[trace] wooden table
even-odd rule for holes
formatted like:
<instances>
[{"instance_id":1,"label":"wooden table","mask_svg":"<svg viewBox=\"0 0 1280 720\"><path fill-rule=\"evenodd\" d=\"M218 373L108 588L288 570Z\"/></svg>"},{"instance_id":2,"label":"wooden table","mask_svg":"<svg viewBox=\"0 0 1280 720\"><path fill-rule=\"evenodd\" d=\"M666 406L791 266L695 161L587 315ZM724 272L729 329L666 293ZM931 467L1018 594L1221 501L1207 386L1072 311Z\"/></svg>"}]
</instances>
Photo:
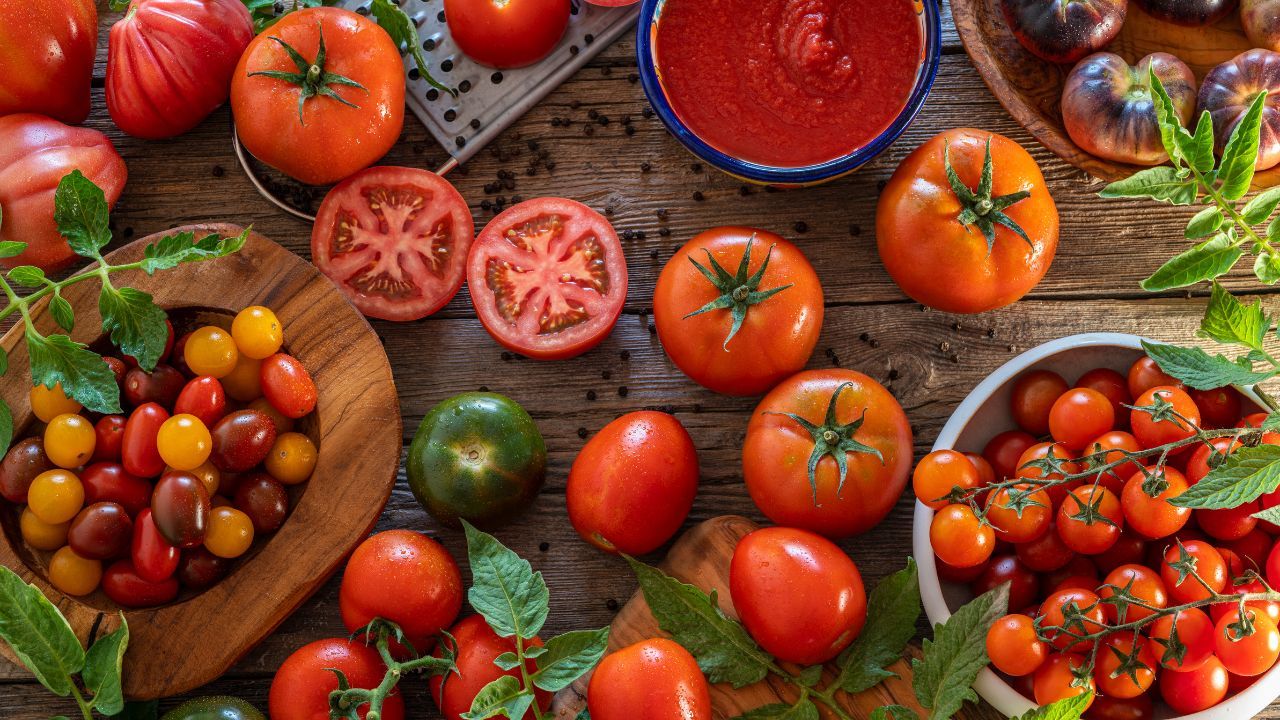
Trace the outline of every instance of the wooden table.
<instances>
[{"instance_id":1,"label":"wooden table","mask_svg":"<svg viewBox=\"0 0 1280 720\"><path fill-rule=\"evenodd\" d=\"M947 14L942 63L932 94L917 121L890 150L858 174L822 187L778 193L746 186L696 162L646 111L630 34L609 48L450 178L471 204L478 226L492 217L491 201L554 195L572 197L606 213L625 240L632 286L625 313L609 340L580 358L548 364L513 358L491 340L474 316L465 292L432 318L404 324L374 321L397 376L406 445L427 409L456 392L486 388L509 395L529 409L545 436L550 456L548 486L523 519L498 532L499 537L545 572L553 594L548 633L605 625L636 587L624 564L578 540L567 520L563 494L566 471L586 438L621 413L648 407L675 412L698 446L703 479L689 524L730 512L760 519L741 482L739 448L754 401L714 395L687 380L664 355L654 333L649 304L657 274L678 246L703 228L730 223L762 227L796 241L816 266L826 291L827 319L810 367L853 367L883 382L899 398L914 426L918 455L926 452L954 407L985 374L1020 351L1062 335L1097 330L1134 332L1168 341L1191 341L1203 309L1205 289L1154 297L1141 291L1137 282L1186 245L1181 231L1191 211L1153 203L1105 201L1094 196L1101 185L1045 151L1002 110L969 62ZM904 297L883 270L875 249L874 216L878 192L904 154L938 131L968 124L1009 135L1027 147L1041 164L1062 216L1061 239L1056 260L1042 283L1021 303L979 316L955 316L926 309ZM112 217L117 243L177 225L208 220L248 224L305 257L309 251L310 226L279 211L256 193L232 155L229 110L221 109L191 133L171 141L148 142L121 135L107 116L101 90L107 26L118 17L103 4L100 58L89 125L107 132L129 165L129 183ZM342 635L335 578L231 671L197 694L233 693L264 708L273 671L292 650L313 639ZM910 551L913 501L908 491L885 522L866 536L843 542L870 583L901 567ZM34 683L25 671L0 660L0 717L20 720L76 711ZM441 530L419 507L401 478L378 527L429 531L461 559L465 555L461 533ZM400 143L383 162L435 169L446 156L411 115ZM411 718L439 718L421 680L404 683ZM532 142L549 152L549 165L528 176ZM515 188L485 194L500 171L512 171ZM1244 263L1227 286L1257 289ZM999 717L990 708L967 717ZM591 112L610 119L607 125L588 119ZM1280 718L1279 704L1267 716Z\"/></svg>"}]
</instances>

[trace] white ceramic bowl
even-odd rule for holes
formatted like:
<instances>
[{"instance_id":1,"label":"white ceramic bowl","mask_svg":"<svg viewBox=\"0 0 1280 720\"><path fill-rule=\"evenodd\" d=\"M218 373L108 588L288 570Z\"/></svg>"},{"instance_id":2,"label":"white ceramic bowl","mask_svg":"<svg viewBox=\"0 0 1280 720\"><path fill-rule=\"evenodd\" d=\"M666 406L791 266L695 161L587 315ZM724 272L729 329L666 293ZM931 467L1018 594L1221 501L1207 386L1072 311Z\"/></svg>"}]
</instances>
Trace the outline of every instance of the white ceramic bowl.
<instances>
[{"instance_id":1,"label":"white ceramic bowl","mask_svg":"<svg viewBox=\"0 0 1280 720\"><path fill-rule=\"evenodd\" d=\"M1008 361L980 382L959 405L943 428L933 448L978 452L995 434L1015 427L1009 407L1013 380L1029 369L1045 369L1055 371L1071 382L1088 370L1097 367L1106 367L1125 373L1130 365L1143 354L1140 336L1116 333L1086 333L1060 338L1029 350ZM944 623L956 609L974 597L965 584L940 582L929 538L929 528L935 512L917 501L913 524L913 550L918 564L923 604L931 624ZM1156 717L1184 720L1237 720L1254 716L1280 696L1280 665L1276 665L1248 688L1215 707L1192 715L1177 716L1159 701L1156 705ZM1026 712L1036 706L990 669L983 669L974 685L978 694L1002 713L1013 717ZM1250 388L1240 388L1249 399L1257 401Z\"/></svg>"}]
</instances>

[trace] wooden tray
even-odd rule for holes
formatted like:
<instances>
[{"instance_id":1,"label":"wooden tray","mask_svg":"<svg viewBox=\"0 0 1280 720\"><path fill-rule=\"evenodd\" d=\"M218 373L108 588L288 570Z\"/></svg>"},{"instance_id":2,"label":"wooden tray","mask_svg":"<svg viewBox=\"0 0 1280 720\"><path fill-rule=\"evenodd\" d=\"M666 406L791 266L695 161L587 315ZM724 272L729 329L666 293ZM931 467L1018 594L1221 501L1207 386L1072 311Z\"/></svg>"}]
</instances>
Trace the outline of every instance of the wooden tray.
<instances>
[{"instance_id":1,"label":"wooden tray","mask_svg":"<svg viewBox=\"0 0 1280 720\"><path fill-rule=\"evenodd\" d=\"M281 529L236 563L230 575L207 591L159 608L125 611L132 637L124 661L124 691L133 699L150 699L182 693L216 679L299 606L336 570L340 562L373 527L391 493L399 460L402 430L397 396L385 352L373 330L333 284L306 261L260 235L252 233L242 251L226 258L188 265L148 276L140 271L119 274L120 282L152 293L157 304L171 310L186 308L230 314L255 303L271 307L284 324L287 349L307 366L319 390L313 434L319 449L318 464ZM67 597L49 585L44 567L48 553L34 553L23 544L12 508L4 508L0 562L40 588L64 613L78 636L85 642L118 626L117 607L99 591L83 598ZM28 399L29 360L17 326L0 340L9 355L9 370L0 380L0 392L13 410L17 438L24 436L35 421ZM101 334L96 300L99 285L91 280L63 291L78 312L74 339L93 343ZM106 256L114 263L135 261L158 234L132 243ZM199 234L239 235L241 228L227 225L189 226ZM55 331L46 302L33 314L42 332ZM16 661L8 647L0 642L4 656Z\"/></svg>"},{"instance_id":2,"label":"wooden tray","mask_svg":"<svg viewBox=\"0 0 1280 720\"><path fill-rule=\"evenodd\" d=\"M1099 179L1112 181L1127 177L1143 167L1109 161L1087 153L1072 141L1064 126L1060 110L1060 100L1065 79L1074 65L1050 63L1034 56L1021 46L1005 23L998 0L951 0L954 22L968 54L991 91L1008 112L1046 147L1066 161ZM1177 56L1191 67L1199 82L1215 66L1253 47L1244 34L1236 10L1215 25L1204 27L1183 27L1155 19L1130 1L1127 17L1120 33L1106 50L1120 55L1132 64L1149 53L1163 51ZM1280 167L1257 173L1254 182L1255 189L1280 184Z\"/></svg>"},{"instance_id":3,"label":"wooden tray","mask_svg":"<svg viewBox=\"0 0 1280 720\"><path fill-rule=\"evenodd\" d=\"M722 609L728 616L736 618L728 588L729 563L738 540L760 526L743 517L723 516L708 520L686 532L675 544L660 567L673 577L707 591L715 589ZM773 703L794 702L798 696L794 687L771 676L759 683L736 690L726 684L712 685L711 694L714 717L719 719L735 717L753 709ZM898 703L913 709L923 718L929 714L919 706L911 686L911 672L906 660L900 660L888 669L898 675L867 691L856 694L839 693L837 697L844 710L856 717L867 718L874 708ZM611 625L609 650L617 650L647 638L664 636L638 590L619 613ZM586 693L590 677L589 673L556 696L553 710L559 720L572 720L586 704ZM834 680L835 670L830 665L824 673L824 683ZM827 719L836 717L819 703L820 714Z\"/></svg>"}]
</instances>

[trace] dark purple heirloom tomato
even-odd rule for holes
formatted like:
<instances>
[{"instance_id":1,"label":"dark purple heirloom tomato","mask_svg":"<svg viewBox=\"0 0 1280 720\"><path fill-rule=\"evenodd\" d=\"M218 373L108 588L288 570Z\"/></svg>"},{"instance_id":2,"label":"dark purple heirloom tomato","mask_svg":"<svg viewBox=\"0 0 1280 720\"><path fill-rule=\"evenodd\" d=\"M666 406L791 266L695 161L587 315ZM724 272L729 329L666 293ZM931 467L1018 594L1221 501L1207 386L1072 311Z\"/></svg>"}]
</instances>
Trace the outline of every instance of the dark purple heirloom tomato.
<instances>
[{"instance_id":1,"label":"dark purple heirloom tomato","mask_svg":"<svg viewBox=\"0 0 1280 720\"><path fill-rule=\"evenodd\" d=\"M269 452L276 439L275 423L266 414L253 410L241 410L227 415L212 428L212 451L210 459L219 470L226 472L243 472L251 469L261 463Z\"/></svg>"},{"instance_id":2,"label":"dark purple heirloom tomato","mask_svg":"<svg viewBox=\"0 0 1280 720\"><path fill-rule=\"evenodd\" d=\"M186 381L180 372L171 366L160 364L150 374L138 368L131 369L126 373L123 390L126 401L134 407L150 402L154 402L164 407L172 407Z\"/></svg>"},{"instance_id":3,"label":"dark purple heirloom tomato","mask_svg":"<svg viewBox=\"0 0 1280 720\"><path fill-rule=\"evenodd\" d=\"M1118 34L1126 16L1128 0L999 0L1006 21L1014 35L1027 50L1040 58L1057 63L1071 63L1106 46Z\"/></svg>"},{"instance_id":4,"label":"dark purple heirloom tomato","mask_svg":"<svg viewBox=\"0 0 1280 720\"><path fill-rule=\"evenodd\" d=\"M72 550L82 557L99 560L105 560L125 555L129 548L133 532L133 522L122 505L112 502L96 502L82 509L72 521L68 531L67 540Z\"/></svg>"},{"instance_id":5,"label":"dark purple heirloom tomato","mask_svg":"<svg viewBox=\"0 0 1280 720\"><path fill-rule=\"evenodd\" d=\"M44 452L42 438L33 436L15 443L5 456L0 466L0 495L11 503L24 504L27 500L28 489L36 476L55 467L48 459Z\"/></svg>"},{"instance_id":6,"label":"dark purple heirloom tomato","mask_svg":"<svg viewBox=\"0 0 1280 720\"><path fill-rule=\"evenodd\" d=\"M195 590L203 590L217 583L229 573L231 560L215 556L203 547L197 547L182 552L177 571L177 577L183 586Z\"/></svg>"},{"instance_id":7,"label":"dark purple heirloom tomato","mask_svg":"<svg viewBox=\"0 0 1280 720\"><path fill-rule=\"evenodd\" d=\"M1280 0L1240 0L1240 16L1242 25L1249 40L1254 46L1280 52Z\"/></svg>"},{"instance_id":8,"label":"dark purple heirloom tomato","mask_svg":"<svg viewBox=\"0 0 1280 720\"><path fill-rule=\"evenodd\" d=\"M1156 165L1169 161L1157 126L1152 89L1149 83L1150 70L1154 70L1168 93L1183 125L1190 124L1194 115L1196 99L1195 77L1190 68L1178 58L1166 53L1154 53L1145 57L1134 67L1118 55L1100 51L1081 60L1070 73L1065 84L1061 106L1065 127L1074 142L1089 153L1110 160L1141 165Z\"/></svg>"},{"instance_id":9,"label":"dark purple heirloom tomato","mask_svg":"<svg viewBox=\"0 0 1280 720\"><path fill-rule=\"evenodd\" d=\"M266 473L256 472L241 478L234 495L234 504L236 508L248 515L257 533L274 532L283 524L288 511L288 496L284 486Z\"/></svg>"},{"instance_id":10,"label":"dark purple heirloom tomato","mask_svg":"<svg viewBox=\"0 0 1280 720\"><path fill-rule=\"evenodd\" d=\"M151 502L152 516L159 531L169 542L181 548L199 546L203 541L211 509L211 503L204 483L192 473L177 471L165 472L156 485Z\"/></svg>"},{"instance_id":11,"label":"dark purple heirloom tomato","mask_svg":"<svg viewBox=\"0 0 1280 720\"><path fill-rule=\"evenodd\" d=\"M1199 111L1207 111L1211 113L1216 139L1215 148L1220 154L1230 135L1260 92L1268 92L1262 117L1257 169L1264 170L1280 164L1280 53L1261 49L1253 49L1245 52L1211 70L1205 77L1198 96Z\"/></svg>"},{"instance_id":12,"label":"dark purple heirloom tomato","mask_svg":"<svg viewBox=\"0 0 1280 720\"><path fill-rule=\"evenodd\" d=\"M1190 26L1200 26L1212 24L1229 14L1237 5L1237 0L1135 0L1142 9L1154 17L1172 23Z\"/></svg>"}]
</instances>

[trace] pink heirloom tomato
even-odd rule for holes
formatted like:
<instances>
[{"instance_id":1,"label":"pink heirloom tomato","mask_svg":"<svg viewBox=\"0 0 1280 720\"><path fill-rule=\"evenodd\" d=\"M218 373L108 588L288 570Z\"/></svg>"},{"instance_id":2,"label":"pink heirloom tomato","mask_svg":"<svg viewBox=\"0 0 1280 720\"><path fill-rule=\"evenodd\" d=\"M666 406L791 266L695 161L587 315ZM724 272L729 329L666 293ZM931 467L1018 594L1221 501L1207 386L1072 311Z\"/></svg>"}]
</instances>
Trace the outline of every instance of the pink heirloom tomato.
<instances>
[{"instance_id":1,"label":"pink heirloom tomato","mask_svg":"<svg viewBox=\"0 0 1280 720\"><path fill-rule=\"evenodd\" d=\"M1258 151L1257 170L1264 170L1280 164L1280 53L1253 48L1214 68L1206 75L1199 91L1198 104L1200 111L1208 111L1213 119L1216 152L1221 153L1231 133L1239 123L1258 94L1263 91L1268 92L1262 115L1261 138Z\"/></svg>"},{"instance_id":2,"label":"pink heirloom tomato","mask_svg":"<svg viewBox=\"0 0 1280 720\"><path fill-rule=\"evenodd\" d=\"M1062 106L1063 121L1072 140L1089 154L1120 162L1143 165L1157 165L1168 161L1156 121L1149 73L1153 69L1168 93L1183 125L1190 125L1194 115L1196 99L1196 83L1194 74L1184 62L1167 53L1154 53L1142 58L1136 66L1131 66L1117 54L1101 52L1085 57L1072 70L1063 89Z\"/></svg>"}]
</instances>

